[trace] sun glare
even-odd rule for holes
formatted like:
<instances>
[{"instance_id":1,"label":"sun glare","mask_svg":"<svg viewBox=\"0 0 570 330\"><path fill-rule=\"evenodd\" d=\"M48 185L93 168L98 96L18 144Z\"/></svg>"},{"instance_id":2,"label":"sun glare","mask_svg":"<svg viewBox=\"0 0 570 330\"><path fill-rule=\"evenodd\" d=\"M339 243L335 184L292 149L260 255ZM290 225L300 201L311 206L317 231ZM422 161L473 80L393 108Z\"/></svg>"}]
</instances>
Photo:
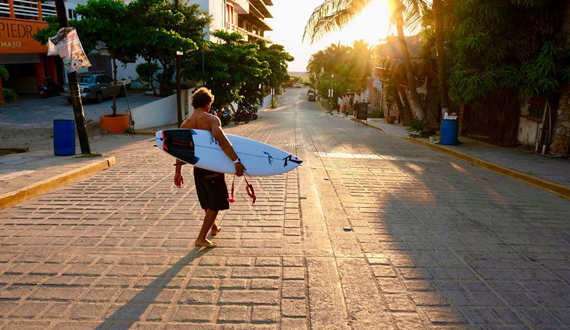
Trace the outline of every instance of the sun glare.
<instances>
[{"instance_id":1,"label":"sun glare","mask_svg":"<svg viewBox=\"0 0 570 330\"><path fill-rule=\"evenodd\" d=\"M324 38L331 43L337 43L339 40L342 44L351 45L356 40L362 39L366 42L372 45L378 44L381 39L384 39L388 36L390 28L390 11L388 1L384 0L377 0L370 3L363 12L356 17L344 28L340 31L332 32Z\"/></svg>"}]
</instances>

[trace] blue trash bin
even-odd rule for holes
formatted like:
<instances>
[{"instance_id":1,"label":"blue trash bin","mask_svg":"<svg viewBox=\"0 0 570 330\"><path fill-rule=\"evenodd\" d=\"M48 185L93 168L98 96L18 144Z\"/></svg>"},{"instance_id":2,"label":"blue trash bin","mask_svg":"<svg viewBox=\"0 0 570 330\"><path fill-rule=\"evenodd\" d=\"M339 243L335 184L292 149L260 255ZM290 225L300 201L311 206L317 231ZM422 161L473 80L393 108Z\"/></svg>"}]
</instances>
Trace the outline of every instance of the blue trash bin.
<instances>
[{"instance_id":1,"label":"blue trash bin","mask_svg":"<svg viewBox=\"0 0 570 330\"><path fill-rule=\"evenodd\" d=\"M53 123L54 153L57 156L64 156L75 155L75 124L74 120L54 120Z\"/></svg>"},{"instance_id":2,"label":"blue trash bin","mask_svg":"<svg viewBox=\"0 0 570 330\"><path fill-rule=\"evenodd\" d=\"M441 139L440 143L444 145L454 145L458 144L458 120L447 119L443 119L441 125Z\"/></svg>"}]
</instances>

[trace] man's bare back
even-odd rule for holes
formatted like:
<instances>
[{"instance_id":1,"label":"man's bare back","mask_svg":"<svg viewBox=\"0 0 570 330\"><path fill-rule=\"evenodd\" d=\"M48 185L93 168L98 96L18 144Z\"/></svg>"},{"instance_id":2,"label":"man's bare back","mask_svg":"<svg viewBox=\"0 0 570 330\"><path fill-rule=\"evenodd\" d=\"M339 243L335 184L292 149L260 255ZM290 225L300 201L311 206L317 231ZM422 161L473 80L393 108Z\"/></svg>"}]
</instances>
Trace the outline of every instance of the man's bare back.
<instances>
[{"instance_id":1,"label":"man's bare back","mask_svg":"<svg viewBox=\"0 0 570 330\"><path fill-rule=\"evenodd\" d=\"M184 128L197 129L212 131L212 126L220 127L221 123L218 117L215 116L204 111L195 111L181 124L180 128Z\"/></svg>"}]
</instances>

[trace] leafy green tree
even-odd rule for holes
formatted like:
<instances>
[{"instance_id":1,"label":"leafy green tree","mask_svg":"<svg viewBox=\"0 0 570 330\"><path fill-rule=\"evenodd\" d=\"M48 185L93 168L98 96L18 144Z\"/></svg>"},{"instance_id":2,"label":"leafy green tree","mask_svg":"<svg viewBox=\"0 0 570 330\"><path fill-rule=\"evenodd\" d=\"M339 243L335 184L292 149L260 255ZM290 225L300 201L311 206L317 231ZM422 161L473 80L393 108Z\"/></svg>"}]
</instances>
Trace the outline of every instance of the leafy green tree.
<instances>
[{"instance_id":1,"label":"leafy green tree","mask_svg":"<svg viewBox=\"0 0 570 330\"><path fill-rule=\"evenodd\" d=\"M275 44L269 45L264 41L258 40L256 43L258 47L256 56L262 65L262 68L268 68L270 71L264 71L266 74L258 76L257 78L247 79L246 83L241 87L239 93L242 97L239 105L243 107L256 109L256 106L264 96L263 91L258 87L261 85L268 89L273 88L279 93L282 84L289 80L289 76L287 72L288 64L286 63L294 60L293 56L286 52L282 45Z\"/></svg>"},{"instance_id":2,"label":"leafy green tree","mask_svg":"<svg viewBox=\"0 0 570 330\"><path fill-rule=\"evenodd\" d=\"M269 66L267 62L261 62L258 58L258 53L259 45L255 43L241 43L243 36L238 33L231 33L226 31L218 30L212 34L221 41L217 43L209 41L204 41L202 52L193 52L185 64L185 71L187 78L197 80L202 80L205 86L211 90L215 96L214 109L221 109L229 105L233 102L240 103L243 97L240 93L240 89L250 80L255 81L259 81L270 74ZM201 61L203 54L205 71L202 73Z\"/></svg>"},{"instance_id":3,"label":"leafy green tree","mask_svg":"<svg viewBox=\"0 0 570 330\"><path fill-rule=\"evenodd\" d=\"M76 12L81 16L81 20L70 20L70 26L76 27L86 53L95 48L98 42L102 41L110 51L112 56L114 81L113 114L116 114L116 84L117 60L125 63L135 61L137 56L141 56L148 62L158 61L162 68L160 78L162 95L170 94L176 51L187 53L197 49L196 43L201 41L204 34L203 30L209 24L209 17L199 10L199 4L181 4L178 12L175 12L174 4L166 0L135 0L126 5L120 0L89 0L86 5L78 5ZM42 43L46 43L49 37L55 35L58 29L57 19L49 17L49 27L39 31L34 37Z\"/></svg>"},{"instance_id":4,"label":"leafy green tree","mask_svg":"<svg viewBox=\"0 0 570 330\"><path fill-rule=\"evenodd\" d=\"M0 105L4 104L3 103L6 98L11 98L15 101L17 99L17 95L13 89L3 87L3 88L0 89ZM0 65L0 79L8 80L9 76L9 73L7 69L2 65Z\"/></svg>"},{"instance_id":5,"label":"leafy green tree","mask_svg":"<svg viewBox=\"0 0 570 330\"><path fill-rule=\"evenodd\" d=\"M132 21L127 14L127 8L122 0L89 0L86 5L78 5L75 10L77 14L81 16L81 20L74 22L80 38L84 38L104 42L111 54L113 69L113 92L112 115L116 117L117 73L117 59L123 62L135 61L136 55L130 47L134 44L134 32L127 23Z\"/></svg>"},{"instance_id":6,"label":"leafy green tree","mask_svg":"<svg viewBox=\"0 0 570 330\"><path fill-rule=\"evenodd\" d=\"M140 78L148 84L148 87L152 90L154 95L156 96L156 92L153 83L155 79L156 75L157 72L159 68L158 64L157 64L153 62L144 62L146 63L141 63L136 66L136 72Z\"/></svg>"},{"instance_id":7,"label":"leafy green tree","mask_svg":"<svg viewBox=\"0 0 570 330\"><path fill-rule=\"evenodd\" d=\"M161 68L159 78L161 95L170 95L172 88L172 79L175 72L175 62L176 52L180 51L186 54L198 49L198 45L203 42L204 32L210 21L210 17L200 10L198 4L180 3L177 12L173 2L165 0L136 0L128 4L128 13L130 17L137 17L133 21L133 25L136 53L148 62L159 61Z\"/></svg>"},{"instance_id":8,"label":"leafy green tree","mask_svg":"<svg viewBox=\"0 0 570 330\"><path fill-rule=\"evenodd\" d=\"M457 28L450 42L451 57L453 65L450 72L450 95L456 102L469 103L485 97L491 93L510 88L514 88L524 91L528 96L547 95L555 90L564 83L570 81L570 49L565 41L566 35L560 31L566 1L516 0L473 0L464 2L458 2L455 7L455 16L457 20Z\"/></svg>"}]
</instances>

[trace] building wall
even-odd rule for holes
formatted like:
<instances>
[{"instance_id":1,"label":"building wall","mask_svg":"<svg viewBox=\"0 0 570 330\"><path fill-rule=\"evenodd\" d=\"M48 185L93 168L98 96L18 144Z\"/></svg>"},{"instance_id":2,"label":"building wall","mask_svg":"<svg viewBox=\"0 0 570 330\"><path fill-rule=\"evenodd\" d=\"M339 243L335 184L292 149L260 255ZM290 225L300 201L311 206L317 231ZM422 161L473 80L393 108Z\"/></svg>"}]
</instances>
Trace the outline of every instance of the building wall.
<instances>
[{"instance_id":1,"label":"building wall","mask_svg":"<svg viewBox=\"0 0 570 330\"><path fill-rule=\"evenodd\" d=\"M550 147L550 152L553 154L566 154L570 153L570 87L566 85L562 91L561 99L559 103L559 108L557 112L557 118L553 132L552 143ZM565 17L562 30L565 31L570 32L570 1L566 1ZM570 39L566 42L570 44Z\"/></svg>"}]
</instances>

